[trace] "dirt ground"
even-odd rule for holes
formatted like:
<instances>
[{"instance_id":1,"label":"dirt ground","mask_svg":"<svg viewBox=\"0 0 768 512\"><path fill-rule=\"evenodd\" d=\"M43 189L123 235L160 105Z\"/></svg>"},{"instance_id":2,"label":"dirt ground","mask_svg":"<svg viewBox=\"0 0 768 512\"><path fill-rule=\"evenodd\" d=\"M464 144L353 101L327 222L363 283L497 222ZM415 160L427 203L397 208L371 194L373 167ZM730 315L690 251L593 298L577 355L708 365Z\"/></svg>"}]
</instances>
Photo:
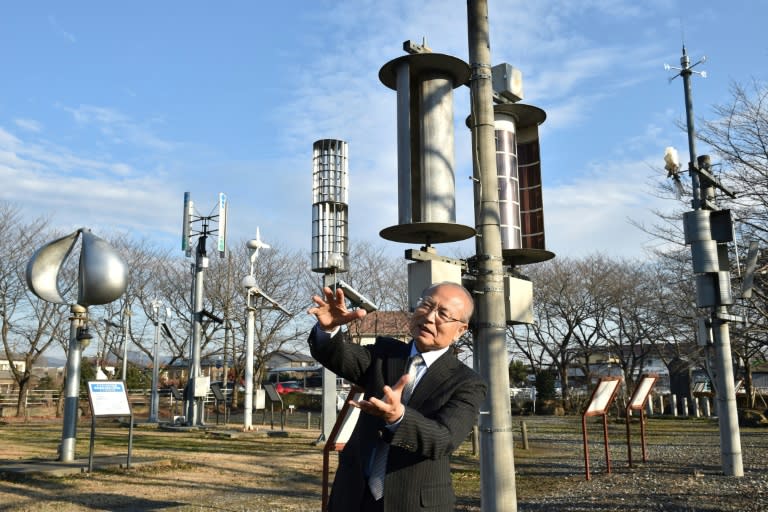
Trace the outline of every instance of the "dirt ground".
<instances>
[{"instance_id":1,"label":"dirt ground","mask_svg":"<svg viewBox=\"0 0 768 512\"><path fill-rule=\"evenodd\" d=\"M306 417L296 413L285 430L285 436L276 434L269 424L258 426L258 432L243 433L237 423L198 431L172 432L146 427L134 428L133 461L152 458L153 464L108 469L62 477L40 474L22 477L4 472L0 477L0 511L80 512L85 511L317 511L321 509L323 454L317 424L308 429ZM743 430L746 475L742 480L719 476L717 421L649 420L648 434L650 462L643 464L637 444L634 451L636 466L628 469L624 423L611 423L610 437L613 474L607 474L599 425L590 426L591 481L586 481L580 417L523 417L514 421L516 427L525 420L530 448L522 449L520 430L515 433L516 488L519 511L579 511L583 510L746 511L768 510L768 429ZM54 461L61 434L60 421L38 421L26 423L0 422L0 457L5 461L36 458ZM457 510L480 511L480 462L469 439L454 456L453 473L458 499ZM127 428L113 423L98 424L94 455L127 455ZM87 459L90 421L79 424L76 457ZM331 476L338 456L332 452L329 457Z\"/></svg>"},{"instance_id":2,"label":"dirt ground","mask_svg":"<svg viewBox=\"0 0 768 512\"><path fill-rule=\"evenodd\" d=\"M57 477L44 474L20 477L6 474L0 482L0 510L17 511L67 512L100 510L111 511L164 510L171 511L217 510L226 511L278 511L321 510L323 447L316 444L318 431L287 427L285 437L269 436L270 428L251 433L223 427L185 432L138 428L134 429L131 469L115 467L66 477ZM37 457L54 459L61 431L46 425L30 425L28 429L37 431L38 441L29 446L11 441L0 428L4 459ZM127 427L99 426L96 431L95 458L111 455L127 455L128 431ZM89 426L81 425L78 429L76 457L88 461ZM336 457L334 453L328 459L335 470Z\"/></svg>"}]
</instances>

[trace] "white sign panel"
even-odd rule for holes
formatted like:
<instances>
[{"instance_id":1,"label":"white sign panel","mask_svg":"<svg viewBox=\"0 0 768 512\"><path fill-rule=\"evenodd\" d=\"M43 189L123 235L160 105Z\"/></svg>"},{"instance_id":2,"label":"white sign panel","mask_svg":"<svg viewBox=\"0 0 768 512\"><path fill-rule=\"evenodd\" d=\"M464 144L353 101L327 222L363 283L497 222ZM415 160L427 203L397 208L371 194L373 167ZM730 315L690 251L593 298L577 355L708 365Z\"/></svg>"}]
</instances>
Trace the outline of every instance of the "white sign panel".
<instances>
[{"instance_id":1,"label":"white sign panel","mask_svg":"<svg viewBox=\"0 0 768 512\"><path fill-rule=\"evenodd\" d=\"M642 378L642 379L638 385L634 394L630 401L629 408L634 409L638 409L642 408L656 380L656 377L651 376L647 376Z\"/></svg>"},{"instance_id":2,"label":"white sign panel","mask_svg":"<svg viewBox=\"0 0 768 512\"><path fill-rule=\"evenodd\" d=\"M338 432L336 438L331 441L337 444L345 444L350 437L358 419L360 412L358 408L350 406L347 410L345 416L343 417L341 427ZM355 393L351 400L358 401L362 399L364 395L363 393Z\"/></svg>"},{"instance_id":3,"label":"white sign panel","mask_svg":"<svg viewBox=\"0 0 768 512\"><path fill-rule=\"evenodd\" d=\"M253 409L260 410L265 409L266 405L266 393L264 389L255 389L253 397Z\"/></svg>"},{"instance_id":4,"label":"white sign panel","mask_svg":"<svg viewBox=\"0 0 768 512\"><path fill-rule=\"evenodd\" d=\"M93 414L95 416L131 416L131 411L124 382L120 381L88 381L88 391Z\"/></svg>"},{"instance_id":5,"label":"white sign panel","mask_svg":"<svg viewBox=\"0 0 768 512\"><path fill-rule=\"evenodd\" d=\"M589 405L586 412L589 413L603 412L607 410L614 395L621 381L618 379L602 379L598 384L597 388L593 394L592 400Z\"/></svg>"},{"instance_id":6,"label":"white sign panel","mask_svg":"<svg viewBox=\"0 0 768 512\"><path fill-rule=\"evenodd\" d=\"M218 237L217 248L219 253L223 256L226 250L227 215L228 207L227 196L223 193L219 193L219 207L218 230Z\"/></svg>"},{"instance_id":7,"label":"white sign panel","mask_svg":"<svg viewBox=\"0 0 768 512\"><path fill-rule=\"evenodd\" d=\"M194 394L195 398L206 398L210 388L210 376L204 376L202 377L196 377L194 380Z\"/></svg>"}]
</instances>

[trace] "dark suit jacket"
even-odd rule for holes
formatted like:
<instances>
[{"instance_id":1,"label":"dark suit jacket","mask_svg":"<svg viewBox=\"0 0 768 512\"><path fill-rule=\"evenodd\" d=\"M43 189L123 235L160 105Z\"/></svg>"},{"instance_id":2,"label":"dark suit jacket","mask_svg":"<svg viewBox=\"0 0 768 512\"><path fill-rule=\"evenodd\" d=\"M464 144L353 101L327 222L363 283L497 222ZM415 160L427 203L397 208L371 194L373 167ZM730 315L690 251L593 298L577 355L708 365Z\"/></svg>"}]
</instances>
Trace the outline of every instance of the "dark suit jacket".
<instances>
[{"instance_id":1,"label":"dark suit jacket","mask_svg":"<svg viewBox=\"0 0 768 512\"><path fill-rule=\"evenodd\" d=\"M464 441L476 422L480 405L486 395L486 384L474 371L458 361L450 349L430 366L416 387L406 407L404 417L394 433L385 427L384 420L362 413L340 457L328 509L334 512L358 511L367 484L365 475L374 447L380 438L390 443L384 487L384 510L395 512L453 510L455 499L451 481L449 455ZM314 358L332 371L364 389L366 398L372 396L381 397L384 385L393 385L404 373L411 345L392 338L379 337L374 345L361 346L343 341L344 335L340 332L327 343L316 346L313 333L308 341Z\"/></svg>"}]
</instances>

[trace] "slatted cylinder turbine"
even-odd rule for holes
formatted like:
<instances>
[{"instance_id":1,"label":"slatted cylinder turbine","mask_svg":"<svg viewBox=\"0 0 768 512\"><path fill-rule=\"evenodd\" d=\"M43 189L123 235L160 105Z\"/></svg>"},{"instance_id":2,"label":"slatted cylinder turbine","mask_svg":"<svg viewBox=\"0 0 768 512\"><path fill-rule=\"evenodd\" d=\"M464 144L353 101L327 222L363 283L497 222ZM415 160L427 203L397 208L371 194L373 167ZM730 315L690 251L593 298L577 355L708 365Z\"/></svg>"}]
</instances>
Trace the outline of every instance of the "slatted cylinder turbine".
<instances>
[{"instance_id":1,"label":"slatted cylinder turbine","mask_svg":"<svg viewBox=\"0 0 768 512\"><path fill-rule=\"evenodd\" d=\"M494 106L496 145L497 172L499 187L499 201L502 242L502 249L545 249L541 168L539 144L538 127L546 118L545 112L537 107L520 104L504 104Z\"/></svg>"},{"instance_id":2,"label":"slatted cylinder turbine","mask_svg":"<svg viewBox=\"0 0 768 512\"><path fill-rule=\"evenodd\" d=\"M348 145L345 141L333 139L321 139L313 143L313 195L312 218L312 270L320 273L339 272L347 272L348 265Z\"/></svg>"}]
</instances>

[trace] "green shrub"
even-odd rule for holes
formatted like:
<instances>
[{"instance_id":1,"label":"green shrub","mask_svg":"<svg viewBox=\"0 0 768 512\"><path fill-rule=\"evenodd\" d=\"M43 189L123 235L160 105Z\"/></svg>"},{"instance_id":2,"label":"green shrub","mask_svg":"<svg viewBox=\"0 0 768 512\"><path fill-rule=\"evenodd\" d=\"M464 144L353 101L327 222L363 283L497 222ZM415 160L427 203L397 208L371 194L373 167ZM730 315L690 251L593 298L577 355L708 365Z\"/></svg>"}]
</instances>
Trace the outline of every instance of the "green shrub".
<instances>
[{"instance_id":1,"label":"green shrub","mask_svg":"<svg viewBox=\"0 0 768 512\"><path fill-rule=\"evenodd\" d=\"M289 405L293 405L296 410L311 411L316 411L318 412L322 410L322 395L295 392L281 395L285 409L287 409Z\"/></svg>"},{"instance_id":2,"label":"green shrub","mask_svg":"<svg viewBox=\"0 0 768 512\"><path fill-rule=\"evenodd\" d=\"M553 373L549 371L544 370L537 372L535 385L537 393L537 399L543 401L548 400L552 400L556 398L555 389L555 377Z\"/></svg>"}]
</instances>

